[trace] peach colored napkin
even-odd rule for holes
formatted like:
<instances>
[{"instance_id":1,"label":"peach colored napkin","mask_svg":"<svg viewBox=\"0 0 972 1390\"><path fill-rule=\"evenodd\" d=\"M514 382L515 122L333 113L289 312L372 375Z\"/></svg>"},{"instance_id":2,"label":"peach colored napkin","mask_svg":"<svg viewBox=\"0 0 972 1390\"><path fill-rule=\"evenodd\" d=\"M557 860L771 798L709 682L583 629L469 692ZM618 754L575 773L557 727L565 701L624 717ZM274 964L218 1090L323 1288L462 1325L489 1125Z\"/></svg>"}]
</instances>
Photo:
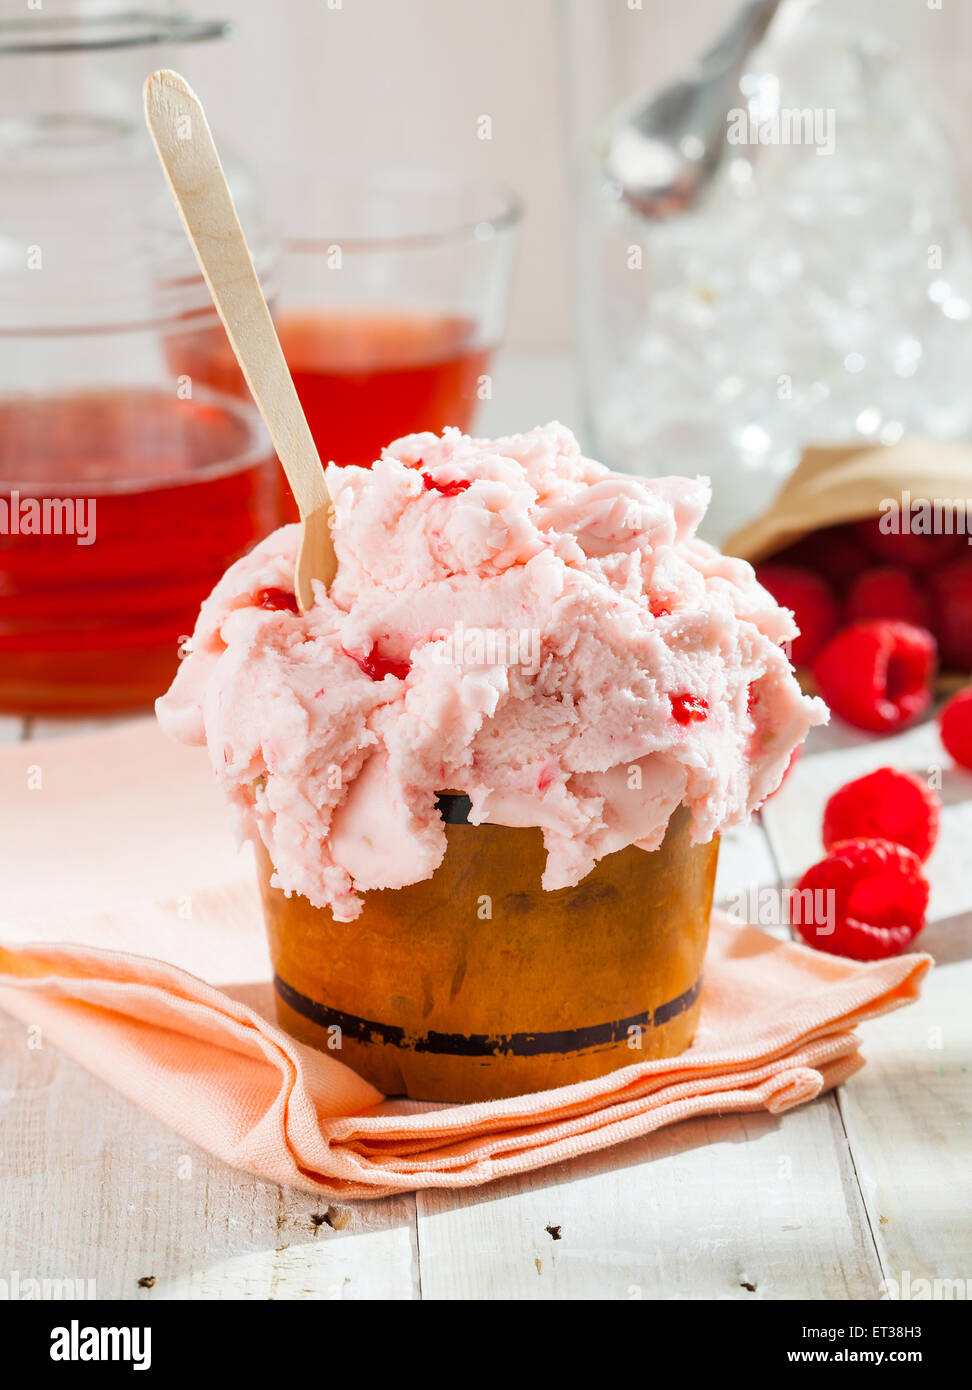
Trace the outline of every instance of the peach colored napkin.
<instances>
[{"instance_id":1,"label":"peach colored napkin","mask_svg":"<svg viewBox=\"0 0 972 1390\"><path fill-rule=\"evenodd\" d=\"M919 954L863 966L791 945L715 914L706 966L702 1027L691 1049L677 1059L638 1063L597 1081L509 1100L449 1107L386 1100L340 1061L294 1042L270 1020L269 973L255 888L247 858L237 858L219 823L206 762L170 754L150 725L82 739L14 746L0 753L0 843L7 848L0 869L9 878L0 951L0 1005L184 1136L246 1172L327 1196L375 1197L420 1187L473 1185L628 1140L692 1115L766 1109L777 1114L839 1083L863 1064L853 1027L860 1021L914 1000L931 960ZM171 890L163 901L136 891L144 884Z\"/></svg>"}]
</instances>

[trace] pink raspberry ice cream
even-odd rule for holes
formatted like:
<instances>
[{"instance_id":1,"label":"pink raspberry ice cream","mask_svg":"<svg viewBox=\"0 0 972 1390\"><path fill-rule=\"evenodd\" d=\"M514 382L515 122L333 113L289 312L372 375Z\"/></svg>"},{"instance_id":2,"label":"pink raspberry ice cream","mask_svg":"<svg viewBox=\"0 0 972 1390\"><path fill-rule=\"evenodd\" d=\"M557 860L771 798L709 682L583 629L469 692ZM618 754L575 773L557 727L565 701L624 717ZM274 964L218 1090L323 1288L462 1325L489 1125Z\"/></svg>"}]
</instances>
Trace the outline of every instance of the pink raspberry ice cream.
<instances>
[{"instance_id":1,"label":"pink raspberry ice cream","mask_svg":"<svg viewBox=\"0 0 972 1390\"><path fill-rule=\"evenodd\" d=\"M620 475L582 456L571 432L555 423L511 438L478 441L453 430L398 439L370 469L328 467L338 571L330 590L302 617L291 604L298 527L284 526L231 567L202 607L186 660L156 710L164 731L181 742L205 745L244 835L262 838L276 869L275 884L348 921L361 911L360 891L403 886L432 876L446 850L446 835L435 797L440 790L461 791L471 799L471 822L542 827L547 854L544 889L579 883L601 857L631 844L657 849L675 808L689 807L695 843L745 818L779 785L793 749L827 714L822 702L802 695L781 644L798 634L791 616L759 585L748 563L725 557L693 535L710 498L707 481Z\"/></svg>"}]
</instances>

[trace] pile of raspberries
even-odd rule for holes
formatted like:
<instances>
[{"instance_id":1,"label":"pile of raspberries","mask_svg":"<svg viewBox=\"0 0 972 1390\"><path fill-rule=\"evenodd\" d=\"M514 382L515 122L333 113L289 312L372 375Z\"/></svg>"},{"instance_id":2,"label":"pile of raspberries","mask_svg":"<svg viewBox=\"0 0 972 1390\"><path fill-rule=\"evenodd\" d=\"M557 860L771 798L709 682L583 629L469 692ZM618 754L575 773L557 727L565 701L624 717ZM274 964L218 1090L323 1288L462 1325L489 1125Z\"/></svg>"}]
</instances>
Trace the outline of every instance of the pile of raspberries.
<instances>
[{"instance_id":1,"label":"pile of raspberries","mask_svg":"<svg viewBox=\"0 0 972 1390\"><path fill-rule=\"evenodd\" d=\"M809 669L832 711L851 725L870 732L891 732L925 713L932 699L934 678L939 665L955 672L972 672L972 550L964 534L910 534L881 531L881 517L815 531L756 567L758 578L780 604L792 610L801 634L791 647L793 665Z\"/></svg>"}]
</instances>

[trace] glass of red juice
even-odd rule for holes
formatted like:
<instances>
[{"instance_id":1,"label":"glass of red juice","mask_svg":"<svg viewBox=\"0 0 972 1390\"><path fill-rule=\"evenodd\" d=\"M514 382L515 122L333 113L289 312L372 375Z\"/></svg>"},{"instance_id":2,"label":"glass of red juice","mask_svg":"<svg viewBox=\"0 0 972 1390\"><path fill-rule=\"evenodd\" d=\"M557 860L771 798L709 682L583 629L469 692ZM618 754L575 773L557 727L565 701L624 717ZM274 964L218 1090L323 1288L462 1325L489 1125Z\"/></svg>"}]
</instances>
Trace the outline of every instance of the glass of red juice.
<instances>
[{"instance_id":1,"label":"glass of red juice","mask_svg":"<svg viewBox=\"0 0 972 1390\"><path fill-rule=\"evenodd\" d=\"M490 393L489 363L503 330L520 206L515 196L503 189L439 178L397 177L350 183L317 175L301 181L297 196L282 199L286 227L273 310L281 343L323 462L369 466L389 442L408 433L454 426L466 431L473 425L477 407ZM193 375L220 386L244 390L225 340L218 329L209 340L196 337Z\"/></svg>"},{"instance_id":2,"label":"glass of red juice","mask_svg":"<svg viewBox=\"0 0 972 1390\"><path fill-rule=\"evenodd\" d=\"M178 667L180 641L192 631L199 605L227 566L281 522L281 471L255 408L238 397L197 386L183 399L168 385L131 384L0 398L0 712L35 714L95 714L144 708L166 689Z\"/></svg>"}]
</instances>

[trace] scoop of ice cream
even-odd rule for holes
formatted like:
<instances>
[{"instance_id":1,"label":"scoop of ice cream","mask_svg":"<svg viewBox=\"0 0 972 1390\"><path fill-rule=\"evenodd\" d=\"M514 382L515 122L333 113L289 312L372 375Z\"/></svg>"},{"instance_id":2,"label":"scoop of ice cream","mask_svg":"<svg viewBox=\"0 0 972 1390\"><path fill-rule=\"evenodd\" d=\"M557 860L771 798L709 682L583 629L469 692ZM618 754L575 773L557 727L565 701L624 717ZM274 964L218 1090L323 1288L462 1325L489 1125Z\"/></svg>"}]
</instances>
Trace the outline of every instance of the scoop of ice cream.
<instances>
[{"instance_id":1,"label":"scoop of ice cream","mask_svg":"<svg viewBox=\"0 0 972 1390\"><path fill-rule=\"evenodd\" d=\"M546 850L545 889L577 884L602 856L634 843L648 851L661 844L671 813L683 802L690 810L696 843L748 815L779 785L793 748L827 714L822 702L802 695L782 645L797 634L792 618L757 582L749 564L723 556L693 535L710 499L706 480L621 476L582 456L572 433L555 424L495 442L464 437L457 429L394 442L372 468L327 468L338 569L329 594L318 586L314 608L299 616L291 596L298 527L283 527L231 567L202 607L188 654L156 712L165 731L176 740L207 745L217 777L237 811L242 834L262 837L276 869L275 883L350 921L360 912L360 891L399 887L433 875L447 847L435 794L448 788L470 796L473 822L542 827Z\"/></svg>"}]
</instances>

